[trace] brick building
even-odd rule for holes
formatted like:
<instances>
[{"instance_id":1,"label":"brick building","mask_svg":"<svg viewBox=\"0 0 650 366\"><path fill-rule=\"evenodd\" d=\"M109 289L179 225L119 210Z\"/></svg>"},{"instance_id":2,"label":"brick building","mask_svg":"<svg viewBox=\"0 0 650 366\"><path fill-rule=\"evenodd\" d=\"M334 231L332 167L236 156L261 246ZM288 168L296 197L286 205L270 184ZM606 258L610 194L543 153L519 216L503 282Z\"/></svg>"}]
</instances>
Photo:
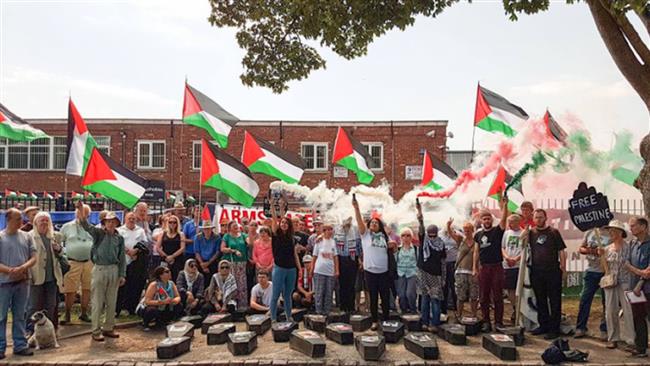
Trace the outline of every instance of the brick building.
<instances>
[{"instance_id":1,"label":"brick building","mask_svg":"<svg viewBox=\"0 0 650 366\"><path fill-rule=\"evenodd\" d=\"M400 197L419 183L423 149L429 150L443 159L446 149L446 133L447 121L366 121L352 122L330 121L241 121L231 133L228 153L238 158L241 154L244 130L248 130L258 136L289 150L300 154L305 161L307 168L300 184L313 187L323 180L327 180L328 186L347 189L356 184L356 177L342 168L335 168L331 161L337 127L342 126L367 147L373 159L371 164L376 176L373 185L377 185L384 179L393 186L394 197ZM145 178L165 180L167 190L176 190L199 197L200 138L208 136L205 132L192 126L184 125L180 120L146 119L86 119L88 127L100 146L114 159ZM29 192L64 191L64 174L66 151L67 119L35 119L28 122L48 133L53 138L37 140L27 144L12 143L0 138L0 189L6 188ZM81 190L79 177L69 176L67 185L68 191ZM272 178L256 174L261 193L265 192ZM214 189L204 190L204 196L214 197Z\"/></svg>"}]
</instances>

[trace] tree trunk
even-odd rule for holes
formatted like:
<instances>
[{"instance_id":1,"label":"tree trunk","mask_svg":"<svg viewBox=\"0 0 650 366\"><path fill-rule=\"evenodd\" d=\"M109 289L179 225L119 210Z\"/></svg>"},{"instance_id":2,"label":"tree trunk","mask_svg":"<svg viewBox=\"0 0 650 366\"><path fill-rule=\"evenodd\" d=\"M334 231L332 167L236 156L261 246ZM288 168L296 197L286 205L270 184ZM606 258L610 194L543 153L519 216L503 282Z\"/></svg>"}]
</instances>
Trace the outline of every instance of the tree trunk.
<instances>
[{"instance_id":1,"label":"tree trunk","mask_svg":"<svg viewBox=\"0 0 650 366\"><path fill-rule=\"evenodd\" d=\"M640 62L634 52L631 48L616 18L605 8L600 0L586 0L598 30L607 48L615 63L623 75L638 94L650 112L650 65L645 65ZM640 151L645 163L637 181L636 186L642 193L646 217L650 217L650 133L643 138L640 147Z\"/></svg>"}]
</instances>

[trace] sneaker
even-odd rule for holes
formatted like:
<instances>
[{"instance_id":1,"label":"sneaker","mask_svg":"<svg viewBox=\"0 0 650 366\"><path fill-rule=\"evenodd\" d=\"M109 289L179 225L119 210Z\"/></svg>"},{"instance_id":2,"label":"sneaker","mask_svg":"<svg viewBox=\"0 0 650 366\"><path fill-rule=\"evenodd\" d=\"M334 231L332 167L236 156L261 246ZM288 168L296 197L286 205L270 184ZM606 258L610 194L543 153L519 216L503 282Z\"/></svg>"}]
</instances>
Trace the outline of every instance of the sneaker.
<instances>
[{"instance_id":1,"label":"sneaker","mask_svg":"<svg viewBox=\"0 0 650 366\"><path fill-rule=\"evenodd\" d=\"M105 340L104 336L100 333L101 334L94 334L92 335L92 339L97 342L104 342Z\"/></svg>"},{"instance_id":2,"label":"sneaker","mask_svg":"<svg viewBox=\"0 0 650 366\"><path fill-rule=\"evenodd\" d=\"M534 328L531 332L530 331L531 335L537 336L538 335L542 335L547 333L546 329L544 329L540 327L539 327L535 329Z\"/></svg>"},{"instance_id":3,"label":"sneaker","mask_svg":"<svg viewBox=\"0 0 650 366\"><path fill-rule=\"evenodd\" d=\"M81 314L83 315L79 316L79 320L81 320L83 322L90 323L91 321L91 320L88 316L87 314Z\"/></svg>"},{"instance_id":4,"label":"sneaker","mask_svg":"<svg viewBox=\"0 0 650 366\"><path fill-rule=\"evenodd\" d=\"M495 323L495 329L500 329L504 328L504 327L503 323Z\"/></svg>"},{"instance_id":5,"label":"sneaker","mask_svg":"<svg viewBox=\"0 0 650 366\"><path fill-rule=\"evenodd\" d=\"M488 322L486 322L482 324L481 330L483 333L487 333L491 332L491 324Z\"/></svg>"},{"instance_id":6,"label":"sneaker","mask_svg":"<svg viewBox=\"0 0 650 366\"><path fill-rule=\"evenodd\" d=\"M574 338L579 339L577 338L582 338L586 336L586 331L581 329L578 329L575 331Z\"/></svg>"},{"instance_id":7,"label":"sneaker","mask_svg":"<svg viewBox=\"0 0 650 366\"><path fill-rule=\"evenodd\" d=\"M33 351L28 347L18 351L14 351L13 355L24 356L33 356Z\"/></svg>"},{"instance_id":8,"label":"sneaker","mask_svg":"<svg viewBox=\"0 0 650 366\"><path fill-rule=\"evenodd\" d=\"M109 331L106 331L102 332L102 335L109 338L119 338L119 334L113 330Z\"/></svg>"},{"instance_id":9,"label":"sneaker","mask_svg":"<svg viewBox=\"0 0 650 366\"><path fill-rule=\"evenodd\" d=\"M549 332L551 333L547 333L544 337L544 339L549 340L553 340L560 337L560 334L555 332Z\"/></svg>"}]
</instances>

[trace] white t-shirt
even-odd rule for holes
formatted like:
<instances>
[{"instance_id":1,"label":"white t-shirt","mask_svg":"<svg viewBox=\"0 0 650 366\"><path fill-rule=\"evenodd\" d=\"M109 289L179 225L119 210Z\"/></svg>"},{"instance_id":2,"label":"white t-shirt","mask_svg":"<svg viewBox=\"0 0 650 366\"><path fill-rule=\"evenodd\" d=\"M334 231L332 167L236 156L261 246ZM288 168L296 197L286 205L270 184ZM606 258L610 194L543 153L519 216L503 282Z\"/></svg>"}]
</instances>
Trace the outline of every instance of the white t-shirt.
<instances>
[{"instance_id":1,"label":"white t-shirt","mask_svg":"<svg viewBox=\"0 0 650 366\"><path fill-rule=\"evenodd\" d=\"M335 268L334 259L338 254L335 240L332 238L329 239L323 239L315 244L313 252L314 257L317 257L316 264L314 269L314 273L327 276L335 276Z\"/></svg>"},{"instance_id":2,"label":"white t-shirt","mask_svg":"<svg viewBox=\"0 0 650 366\"><path fill-rule=\"evenodd\" d=\"M263 289L259 283L254 286L251 291L251 298L254 298L257 304L269 307L271 303L272 299L272 283L270 280L266 289Z\"/></svg>"},{"instance_id":3,"label":"white t-shirt","mask_svg":"<svg viewBox=\"0 0 650 366\"><path fill-rule=\"evenodd\" d=\"M383 235L384 234L371 234L370 230L366 230L365 234L361 236L361 240L363 253L363 264L364 270L377 274L380 274L388 271L388 258L387 243Z\"/></svg>"},{"instance_id":4,"label":"white t-shirt","mask_svg":"<svg viewBox=\"0 0 650 366\"><path fill-rule=\"evenodd\" d=\"M146 244L147 240L144 230L140 227L136 226L132 231L125 226L120 226L117 230L120 235L124 238L125 248L127 250L133 249L135 245L139 242ZM132 259L125 253L126 257L126 261L127 265L131 263Z\"/></svg>"},{"instance_id":5,"label":"white t-shirt","mask_svg":"<svg viewBox=\"0 0 650 366\"><path fill-rule=\"evenodd\" d=\"M507 255L510 257L516 257L520 255L522 251L520 236L523 230L513 230L509 229L504 232L502 243L502 247ZM504 258L503 265L503 269L512 269L519 268L519 261L513 266L508 265Z\"/></svg>"}]
</instances>

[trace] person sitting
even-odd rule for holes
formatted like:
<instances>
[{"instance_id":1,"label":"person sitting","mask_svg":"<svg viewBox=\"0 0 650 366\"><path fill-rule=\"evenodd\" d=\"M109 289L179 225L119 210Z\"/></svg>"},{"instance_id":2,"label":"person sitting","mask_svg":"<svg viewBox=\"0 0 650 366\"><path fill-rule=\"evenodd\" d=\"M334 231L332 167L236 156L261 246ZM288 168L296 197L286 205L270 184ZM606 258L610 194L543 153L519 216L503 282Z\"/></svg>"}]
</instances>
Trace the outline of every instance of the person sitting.
<instances>
[{"instance_id":1,"label":"person sitting","mask_svg":"<svg viewBox=\"0 0 650 366\"><path fill-rule=\"evenodd\" d=\"M154 271L152 280L147 287L143 301L145 307L139 315L142 317L144 329L149 330L150 325L154 320L158 327L165 325L178 317L182 314L181 298L177 288L173 281L171 281L171 271L168 267L159 266Z\"/></svg>"},{"instance_id":2,"label":"person sitting","mask_svg":"<svg viewBox=\"0 0 650 366\"><path fill-rule=\"evenodd\" d=\"M210 313L219 312L224 313L228 311L229 305L233 311L236 307L236 296L237 284L235 278L230 271L230 262L227 260L221 260L218 267L219 271L211 277L211 281L206 291L206 301L201 310L201 315L206 316Z\"/></svg>"},{"instance_id":3,"label":"person sitting","mask_svg":"<svg viewBox=\"0 0 650 366\"><path fill-rule=\"evenodd\" d=\"M269 280L267 272L263 271L260 271L257 276L258 283L252 288L250 300L250 308L251 312L258 313L265 313L270 310L270 306L272 299L272 282Z\"/></svg>"},{"instance_id":4,"label":"person sitting","mask_svg":"<svg viewBox=\"0 0 650 366\"><path fill-rule=\"evenodd\" d=\"M188 315L196 315L200 310L204 302L203 293L204 295L204 278L203 274L199 272L197 263L195 259L188 259L185 263L184 270L180 272L177 278L176 283L181 299L182 307Z\"/></svg>"},{"instance_id":5,"label":"person sitting","mask_svg":"<svg viewBox=\"0 0 650 366\"><path fill-rule=\"evenodd\" d=\"M298 306L305 308L311 308L314 304L314 293L312 283L312 277L309 269L311 265L312 259L312 255L306 254L303 258L303 267L298 275L298 279L297 290L293 294L293 302Z\"/></svg>"}]
</instances>

